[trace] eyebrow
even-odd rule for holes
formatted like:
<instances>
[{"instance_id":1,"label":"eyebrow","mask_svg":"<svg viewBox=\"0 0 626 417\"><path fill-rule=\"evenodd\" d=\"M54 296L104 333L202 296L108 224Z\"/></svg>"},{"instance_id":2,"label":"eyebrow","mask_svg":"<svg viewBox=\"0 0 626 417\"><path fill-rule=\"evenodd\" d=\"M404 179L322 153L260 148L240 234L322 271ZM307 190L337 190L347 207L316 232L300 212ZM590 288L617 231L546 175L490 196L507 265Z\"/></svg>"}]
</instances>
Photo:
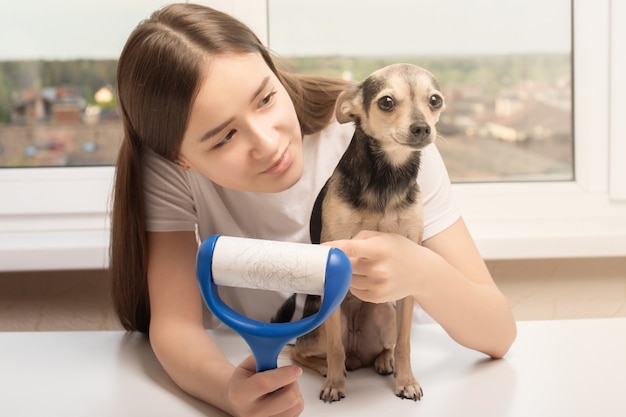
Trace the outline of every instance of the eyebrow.
<instances>
[{"instance_id":1,"label":"eyebrow","mask_svg":"<svg viewBox=\"0 0 626 417\"><path fill-rule=\"evenodd\" d=\"M204 133L200 139L200 143L209 140L221 131L232 122L235 118L230 118L216 127ZM251 97L251 102L254 101L257 96L264 90L270 79L267 75L261 82L259 86Z\"/></svg>"}]
</instances>

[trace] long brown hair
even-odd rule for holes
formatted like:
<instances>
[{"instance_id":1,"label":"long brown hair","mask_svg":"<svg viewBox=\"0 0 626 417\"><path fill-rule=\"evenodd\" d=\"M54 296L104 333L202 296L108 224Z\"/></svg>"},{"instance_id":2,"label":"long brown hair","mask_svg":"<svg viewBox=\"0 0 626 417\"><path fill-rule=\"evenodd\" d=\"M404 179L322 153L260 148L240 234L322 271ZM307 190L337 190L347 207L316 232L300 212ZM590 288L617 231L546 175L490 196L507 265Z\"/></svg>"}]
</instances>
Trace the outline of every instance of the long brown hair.
<instances>
[{"instance_id":1,"label":"long brown hair","mask_svg":"<svg viewBox=\"0 0 626 417\"><path fill-rule=\"evenodd\" d=\"M303 134L310 134L321 130L331 119L337 95L348 85L346 81L299 75L276 67L271 55L249 28L230 16L207 7L186 3L169 5L157 11L148 19L140 23L130 36L120 56L117 71L117 91L124 132L124 139L117 159L113 199L110 256L109 268L112 281L112 292L115 309L124 328L148 333L150 319L150 308L147 279L147 250L142 173L142 149L149 148L166 159L173 160L177 158L193 102L201 81L201 69L208 58L228 53L259 53L284 85L293 101Z\"/></svg>"}]
</instances>

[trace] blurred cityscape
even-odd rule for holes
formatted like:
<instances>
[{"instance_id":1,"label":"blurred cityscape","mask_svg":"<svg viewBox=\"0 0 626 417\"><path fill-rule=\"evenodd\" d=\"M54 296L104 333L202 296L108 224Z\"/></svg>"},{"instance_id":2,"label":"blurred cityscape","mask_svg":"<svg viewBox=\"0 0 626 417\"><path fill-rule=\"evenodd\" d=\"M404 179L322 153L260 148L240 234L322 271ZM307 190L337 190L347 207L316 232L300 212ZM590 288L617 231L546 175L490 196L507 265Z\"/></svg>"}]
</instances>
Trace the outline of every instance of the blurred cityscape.
<instances>
[{"instance_id":1,"label":"blurred cityscape","mask_svg":"<svg viewBox=\"0 0 626 417\"><path fill-rule=\"evenodd\" d=\"M361 80L376 69L397 62L413 63L427 69L437 78L445 97L446 107L437 126L440 137L437 144L453 182L526 181L571 181L574 176L573 156L572 83L571 59L569 54L518 54L509 55L418 57L399 56L370 58L337 56L286 58L287 65L298 72Z\"/></svg>"},{"instance_id":2,"label":"blurred cityscape","mask_svg":"<svg viewBox=\"0 0 626 417\"><path fill-rule=\"evenodd\" d=\"M573 178L572 81L569 54L559 55L541 55L429 58L401 57L375 58L351 57L329 57L287 58L286 62L294 71L360 80L376 69L393 62L411 62L430 70L440 82L446 101L446 108L438 126L440 137L438 145L454 182L474 181L569 180ZM54 62L0 62L0 167L113 165L123 135L116 104L115 83L115 61L79 61Z\"/></svg>"},{"instance_id":3,"label":"blurred cityscape","mask_svg":"<svg viewBox=\"0 0 626 417\"><path fill-rule=\"evenodd\" d=\"M114 164L122 136L121 124L118 115L114 88L116 60L74 60L70 61L5 61L0 63L0 167L78 166L91 165L110 165Z\"/></svg>"},{"instance_id":4,"label":"blurred cityscape","mask_svg":"<svg viewBox=\"0 0 626 417\"><path fill-rule=\"evenodd\" d=\"M111 108L104 111L100 105L105 105L113 101L113 90L103 86L96 94L97 104L88 105L83 97L75 93L70 87L50 87L37 91L29 90L22 93L18 100L11 103L10 122L0 126L0 167L110 165L114 163L122 135L121 125L116 108Z\"/></svg>"}]
</instances>

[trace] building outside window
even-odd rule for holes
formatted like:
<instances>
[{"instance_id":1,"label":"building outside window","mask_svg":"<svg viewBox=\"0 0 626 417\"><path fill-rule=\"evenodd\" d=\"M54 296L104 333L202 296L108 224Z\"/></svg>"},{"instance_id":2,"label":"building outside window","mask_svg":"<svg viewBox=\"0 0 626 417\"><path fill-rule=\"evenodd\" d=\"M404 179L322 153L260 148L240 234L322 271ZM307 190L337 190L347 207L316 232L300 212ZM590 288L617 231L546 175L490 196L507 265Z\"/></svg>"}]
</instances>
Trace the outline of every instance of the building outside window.
<instances>
[{"instance_id":1,"label":"building outside window","mask_svg":"<svg viewBox=\"0 0 626 417\"><path fill-rule=\"evenodd\" d=\"M573 161L571 33L571 5L569 0L545 2L538 0L483 1L476 3L453 0L433 1L353 1L311 0L305 1L269 0L269 31L270 47L286 59L296 71L361 80L377 68L395 62L415 63L431 71L439 81L446 100L446 108L437 127L441 137L438 146L443 155L452 180L456 182L572 180L574 176Z\"/></svg>"}]
</instances>

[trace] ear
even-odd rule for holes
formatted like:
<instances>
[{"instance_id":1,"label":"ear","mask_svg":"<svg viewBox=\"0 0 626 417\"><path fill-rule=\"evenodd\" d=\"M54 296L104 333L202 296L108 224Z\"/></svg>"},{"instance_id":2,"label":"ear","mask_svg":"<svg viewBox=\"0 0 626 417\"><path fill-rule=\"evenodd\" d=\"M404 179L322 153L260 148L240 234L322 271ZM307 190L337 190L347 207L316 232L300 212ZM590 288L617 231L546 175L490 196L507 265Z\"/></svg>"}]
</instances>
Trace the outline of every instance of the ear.
<instances>
[{"instance_id":1,"label":"ear","mask_svg":"<svg viewBox=\"0 0 626 417\"><path fill-rule=\"evenodd\" d=\"M360 84L354 85L347 88L339 94L336 103L336 118L339 123L346 123L355 120L362 112L362 89Z\"/></svg>"},{"instance_id":2,"label":"ear","mask_svg":"<svg viewBox=\"0 0 626 417\"><path fill-rule=\"evenodd\" d=\"M190 171L193 169L192 168L185 158L181 156L180 156L174 161L182 170L186 171Z\"/></svg>"}]
</instances>

